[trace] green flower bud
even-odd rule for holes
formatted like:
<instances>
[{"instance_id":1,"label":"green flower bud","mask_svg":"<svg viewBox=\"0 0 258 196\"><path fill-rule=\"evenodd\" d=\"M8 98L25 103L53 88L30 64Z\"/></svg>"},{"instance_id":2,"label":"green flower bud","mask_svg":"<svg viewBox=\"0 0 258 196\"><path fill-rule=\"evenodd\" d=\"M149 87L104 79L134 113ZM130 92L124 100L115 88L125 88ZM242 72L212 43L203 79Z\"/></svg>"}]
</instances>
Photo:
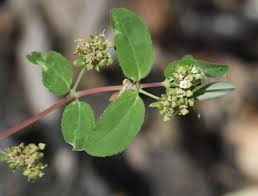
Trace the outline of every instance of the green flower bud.
<instances>
[{"instance_id":1,"label":"green flower bud","mask_svg":"<svg viewBox=\"0 0 258 196\"><path fill-rule=\"evenodd\" d=\"M38 146L40 150L44 150L46 146L47 145L43 143L39 143Z\"/></svg>"},{"instance_id":2,"label":"green flower bud","mask_svg":"<svg viewBox=\"0 0 258 196\"><path fill-rule=\"evenodd\" d=\"M31 170L27 169L23 171L23 175L26 176L26 177L30 175L30 171Z\"/></svg>"},{"instance_id":3,"label":"green flower bud","mask_svg":"<svg viewBox=\"0 0 258 196\"><path fill-rule=\"evenodd\" d=\"M189 113L190 112L186 109L184 108L180 110L181 115L185 115Z\"/></svg>"},{"instance_id":4,"label":"green flower bud","mask_svg":"<svg viewBox=\"0 0 258 196\"><path fill-rule=\"evenodd\" d=\"M193 98L188 100L188 104L190 107L194 106L194 99Z\"/></svg>"},{"instance_id":5,"label":"green flower bud","mask_svg":"<svg viewBox=\"0 0 258 196\"><path fill-rule=\"evenodd\" d=\"M74 65L79 68L84 67L86 62L85 62L83 58L79 58L74 61Z\"/></svg>"},{"instance_id":6,"label":"green flower bud","mask_svg":"<svg viewBox=\"0 0 258 196\"><path fill-rule=\"evenodd\" d=\"M159 109L161 115L164 115L164 121L168 120L172 117L178 115L187 115L194 104L194 100L195 99L191 98L193 94L191 90L187 90L176 87L174 88L168 88L167 90L167 94L162 94L159 100L160 101L155 102L150 105L151 107L155 107Z\"/></svg>"},{"instance_id":7,"label":"green flower bud","mask_svg":"<svg viewBox=\"0 0 258 196\"><path fill-rule=\"evenodd\" d=\"M193 92L191 90L187 90L186 92L186 96L189 97L193 96Z\"/></svg>"}]
</instances>

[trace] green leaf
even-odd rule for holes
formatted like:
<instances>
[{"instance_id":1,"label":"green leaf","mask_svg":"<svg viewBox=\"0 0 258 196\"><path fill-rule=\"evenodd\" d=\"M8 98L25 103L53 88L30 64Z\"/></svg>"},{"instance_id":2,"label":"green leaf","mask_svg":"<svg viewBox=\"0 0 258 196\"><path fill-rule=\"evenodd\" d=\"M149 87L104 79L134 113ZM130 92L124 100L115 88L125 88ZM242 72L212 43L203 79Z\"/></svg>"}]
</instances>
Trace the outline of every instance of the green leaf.
<instances>
[{"instance_id":1,"label":"green leaf","mask_svg":"<svg viewBox=\"0 0 258 196\"><path fill-rule=\"evenodd\" d=\"M194 59L192 55L186 54L188 55L184 55L182 58L182 60L194 60Z\"/></svg>"},{"instance_id":2,"label":"green leaf","mask_svg":"<svg viewBox=\"0 0 258 196\"><path fill-rule=\"evenodd\" d=\"M205 61L199 60L195 60L196 64L200 66L200 67L203 71L205 74L206 75L212 77L220 77L226 75L229 70L229 66L228 65L216 64L210 63Z\"/></svg>"},{"instance_id":3,"label":"green leaf","mask_svg":"<svg viewBox=\"0 0 258 196\"><path fill-rule=\"evenodd\" d=\"M164 73L165 77L168 77L172 75L173 69L176 66L193 65L198 65L202 70L205 74L206 76L211 77L219 77L223 76L228 73L229 67L228 65L224 65L211 63L204 61L195 59L190 55L185 55L185 56L178 60L176 60L168 64L169 65L165 68Z\"/></svg>"},{"instance_id":4,"label":"green leaf","mask_svg":"<svg viewBox=\"0 0 258 196\"><path fill-rule=\"evenodd\" d=\"M65 94L69 92L72 82L72 70L70 64L64 56L63 56L59 53L52 51L51 51L44 54L43 54L39 52L33 52L27 55L27 59L31 62L35 64L38 64L42 66L42 76L43 84L47 87L49 91L58 96L64 95Z\"/></svg>"},{"instance_id":5,"label":"green leaf","mask_svg":"<svg viewBox=\"0 0 258 196\"><path fill-rule=\"evenodd\" d=\"M90 131L92 131L95 125L95 117L90 105L84 102L82 102L78 100L76 100L68 105L65 109L62 118L61 126L63 135L66 142L73 146L74 150L75 150L79 151L84 149L84 146L87 141L90 134Z\"/></svg>"},{"instance_id":6,"label":"green leaf","mask_svg":"<svg viewBox=\"0 0 258 196\"><path fill-rule=\"evenodd\" d=\"M194 99L195 98L199 100L204 100L219 97L227 94L235 89L234 85L231 84L227 82L217 82L213 83L207 84L197 87L197 88L193 90L194 95Z\"/></svg>"},{"instance_id":7,"label":"green leaf","mask_svg":"<svg viewBox=\"0 0 258 196\"><path fill-rule=\"evenodd\" d=\"M186 55L184 56L180 59L174 61L168 64L164 71L164 74L166 78L170 77L172 74L174 68L178 66L183 66L188 65L195 64L195 61L191 55Z\"/></svg>"},{"instance_id":8,"label":"green leaf","mask_svg":"<svg viewBox=\"0 0 258 196\"><path fill-rule=\"evenodd\" d=\"M145 109L144 104L142 100L139 96L137 92L132 90L127 90L120 95L115 101L110 104L101 116L99 120L96 124L96 127L89 138L88 143L85 147L86 152L93 156L104 157L113 155L118 153L124 150L132 141L135 137L139 131L143 123L144 119L144 115Z\"/></svg>"},{"instance_id":9,"label":"green leaf","mask_svg":"<svg viewBox=\"0 0 258 196\"><path fill-rule=\"evenodd\" d=\"M147 28L138 16L134 13L126 9L122 8L116 8L111 10L112 25L115 31L115 45L117 57L121 67L124 75L130 79L134 81L138 81L147 76L151 69L153 62L153 53L152 42L150 34Z\"/></svg>"}]
</instances>

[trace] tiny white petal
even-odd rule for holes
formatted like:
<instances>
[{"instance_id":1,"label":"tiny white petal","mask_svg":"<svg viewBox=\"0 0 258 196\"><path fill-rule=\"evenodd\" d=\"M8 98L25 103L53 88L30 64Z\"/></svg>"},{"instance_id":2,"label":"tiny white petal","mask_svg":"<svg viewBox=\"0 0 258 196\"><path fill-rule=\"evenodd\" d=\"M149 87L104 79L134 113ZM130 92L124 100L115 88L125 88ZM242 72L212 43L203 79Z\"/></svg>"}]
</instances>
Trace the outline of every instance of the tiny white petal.
<instances>
[{"instance_id":1,"label":"tiny white petal","mask_svg":"<svg viewBox=\"0 0 258 196\"><path fill-rule=\"evenodd\" d=\"M198 68L195 66L193 66L192 70L192 74L193 73L195 74L199 72Z\"/></svg>"},{"instance_id":2,"label":"tiny white petal","mask_svg":"<svg viewBox=\"0 0 258 196\"><path fill-rule=\"evenodd\" d=\"M183 81L180 81L179 87L183 89L186 89L187 87L187 81L185 80L181 80Z\"/></svg>"}]
</instances>

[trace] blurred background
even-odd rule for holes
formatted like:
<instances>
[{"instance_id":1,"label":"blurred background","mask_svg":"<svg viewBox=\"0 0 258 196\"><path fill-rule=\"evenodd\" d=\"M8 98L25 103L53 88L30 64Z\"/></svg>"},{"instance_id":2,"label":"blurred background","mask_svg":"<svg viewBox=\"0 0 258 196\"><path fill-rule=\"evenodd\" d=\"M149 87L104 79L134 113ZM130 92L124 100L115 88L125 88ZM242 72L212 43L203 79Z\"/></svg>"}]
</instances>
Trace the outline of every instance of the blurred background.
<instances>
[{"instance_id":1,"label":"blurred background","mask_svg":"<svg viewBox=\"0 0 258 196\"><path fill-rule=\"evenodd\" d=\"M4 164L0 164L0 196L54 196L58 195L89 196L252 196L258 196L258 0L94 0L0 0L0 131L7 129L49 106L57 100L41 85L40 67L32 65L25 59L25 55L34 50L42 51L53 50L59 51L72 61L75 39L101 33L104 28L108 37L111 41L113 36L108 13L111 7L126 7L138 13L152 33L155 55L155 63L152 73L143 82L155 82L163 80L163 69L171 61L189 53L197 58L230 65L230 73L225 79L236 85L236 90L226 97L198 103L197 112L185 117L178 117L164 124L157 110L148 108L143 128L138 136L124 153L108 158L93 158L82 152L72 152L70 146L64 143L60 129L60 117L62 109L55 112L21 132L0 142L0 148L25 142L43 142L47 144L45 161L49 165L46 170L46 176L31 185L20 173L12 173ZM106 85L121 84L123 79L120 68L115 63L100 72L89 72L79 88L83 89ZM111 93L89 96L85 98L94 108L97 116L104 110ZM161 94L163 89L152 89L153 94ZM153 101L143 97L148 104Z\"/></svg>"}]
</instances>

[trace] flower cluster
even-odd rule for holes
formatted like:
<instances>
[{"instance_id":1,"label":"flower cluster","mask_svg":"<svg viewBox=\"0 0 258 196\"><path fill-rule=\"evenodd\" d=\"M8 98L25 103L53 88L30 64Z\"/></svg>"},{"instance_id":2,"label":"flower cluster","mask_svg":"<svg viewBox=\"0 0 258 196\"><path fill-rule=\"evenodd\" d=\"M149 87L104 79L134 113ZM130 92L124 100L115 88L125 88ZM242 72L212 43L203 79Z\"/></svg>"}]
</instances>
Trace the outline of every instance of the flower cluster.
<instances>
[{"instance_id":1,"label":"flower cluster","mask_svg":"<svg viewBox=\"0 0 258 196\"><path fill-rule=\"evenodd\" d=\"M203 79L205 79L205 76L203 72L199 66L195 65L179 65L181 66L176 66L172 71L172 72L171 76L166 79L168 81L166 81L169 88L171 87L178 88L182 89L183 90L191 89L194 85L194 87L200 85Z\"/></svg>"},{"instance_id":2,"label":"flower cluster","mask_svg":"<svg viewBox=\"0 0 258 196\"><path fill-rule=\"evenodd\" d=\"M88 70L90 70L94 68L99 71L100 67L105 66L103 65L108 65L112 64L112 58L110 52L109 54L109 49L113 47L113 44L105 39L105 37L104 33L101 33L101 34L93 36L88 37L90 38L84 39L80 39L76 40L77 45L74 54L79 56L78 57L73 64L78 67L84 67Z\"/></svg>"},{"instance_id":3,"label":"flower cluster","mask_svg":"<svg viewBox=\"0 0 258 196\"><path fill-rule=\"evenodd\" d=\"M46 165L41 163L39 160L43 158L44 155L42 151L45 149L45 144L41 143L37 145L33 144L24 145L23 143L18 146L14 146L10 147L5 150L5 160L4 160L13 171L19 170L23 171L23 175L27 177L28 181L34 181L38 178L43 176L44 174L42 170L48 165Z\"/></svg>"},{"instance_id":4,"label":"flower cluster","mask_svg":"<svg viewBox=\"0 0 258 196\"><path fill-rule=\"evenodd\" d=\"M189 113L190 108L192 108L194 104L193 92L193 88L200 85L205 76L202 70L196 65L176 66L173 70L171 76L166 79L164 83L167 89L167 93L162 95L158 101L149 105L152 107L157 107L162 115L164 115L164 121L170 120L171 116L181 115L185 115Z\"/></svg>"}]
</instances>

